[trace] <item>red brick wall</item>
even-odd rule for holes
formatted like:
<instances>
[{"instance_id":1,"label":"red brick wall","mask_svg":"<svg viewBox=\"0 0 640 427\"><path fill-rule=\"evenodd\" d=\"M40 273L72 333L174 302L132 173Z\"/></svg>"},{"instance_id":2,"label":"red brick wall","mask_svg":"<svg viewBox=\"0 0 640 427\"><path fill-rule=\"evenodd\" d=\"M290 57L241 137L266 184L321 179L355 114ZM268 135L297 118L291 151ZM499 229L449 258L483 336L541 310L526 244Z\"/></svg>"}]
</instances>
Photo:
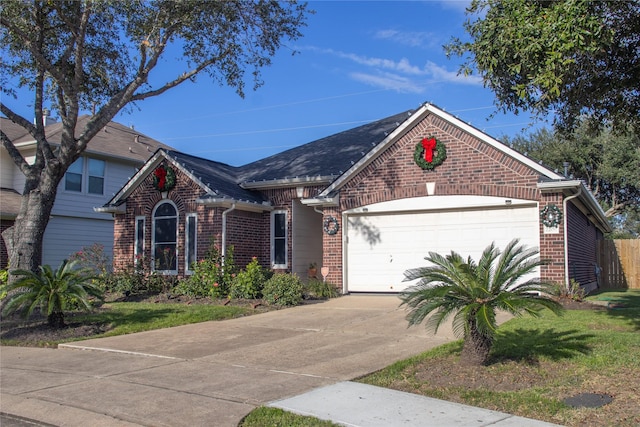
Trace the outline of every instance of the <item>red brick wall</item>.
<instances>
[{"instance_id":1,"label":"red brick wall","mask_svg":"<svg viewBox=\"0 0 640 427\"><path fill-rule=\"evenodd\" d=\"M570 279L574 279L583 286L596 283L595 266L597 259L596 249L597 241L602 238L602 234L586 216L572 202L568 202L567 215L569 233L568 246L568 274Z\"/></svg>"},{"instance_id":2,"label":"red brick wall","mask_svg":"<svg viewBox=\"0 0 640 427\"><path fill-rule=\"evenodd\" d=\"M185 223L186 214L197 213L197 258L202 259L213 244L221 251L222 214L227 208L211 208L196 204L195 201L203 191L185 175L176 170L176 187L169 192L168 199L176 204L178 211L178 273L181 277L184 273ZM114 230L114 269L121 270L132 266L134 260L135 220L137 216L145 216L145 259L151 260L152 213L155 206L163 200L161 194L153 186L153 180L150 175L127 199L125 215L116 215ZM235 264L242 268L251 261L251 257L256 256L268 264L268 228L264 228L264 214L233 210L227 216L227 246L233 246Z\"/></svg>"},{"instance_id":3,"label":"red brick wall","mask_svg":"<svg viewBox=\"0 0 640 427\"><path fill-rule=\"evenodd\" d=\"M341 211L369 204L411 197L427 196L426 182L436 182L435 195L474 195L524 199L540 202L540 210L548 203L562 204L561 195L542 195L537 186L539 177L536 172L507 155L436 116L431 115L417 125L345 185L340 192L340 207ZM544 278L561 281L564 276L564 256L562 232L556 235L544 235L540 224L540 245L541 257L554 260L540 272ZM416 145L426 136L434 136L446 145L447 157L444 163L433 170L424 170L417 166L413 157ZM331 262L340 272L340 276L331 278L342 284L341 263L342 242L338 236L325 237L325 251L330 251L332 257Z\"/></svg>"}]
</instances>

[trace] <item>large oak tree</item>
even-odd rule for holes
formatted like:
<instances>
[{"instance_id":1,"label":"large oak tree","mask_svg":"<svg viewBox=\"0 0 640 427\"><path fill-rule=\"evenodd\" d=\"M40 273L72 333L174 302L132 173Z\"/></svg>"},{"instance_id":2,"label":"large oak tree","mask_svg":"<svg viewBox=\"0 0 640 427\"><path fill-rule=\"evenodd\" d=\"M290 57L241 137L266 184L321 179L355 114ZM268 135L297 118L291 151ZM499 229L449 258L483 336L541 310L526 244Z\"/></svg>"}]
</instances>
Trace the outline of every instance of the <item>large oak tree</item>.
<instances>
[{"instance_id":1,"label":"large oak tree","mask_svg":"<svg viewBox=\"0 0 640 427\"><path fill-rule=\"evenodd\" d=\"M454 39L445 47L449 55L463 56L464 62L461 71L465 73L479 72L484 82L496 95L496 104L499 110L516 112L527 111L542 116L552 112L560 129L573 129L579 117L590 116L592 128L604 125L621 132L631 130L640 135L640 37L640 1L548 0L473 0L467 12L469 18L464 26L471 40Z\"/></svg>"},{"instance_id":2,"label":"large oak tree","mask_svg":"<svg viewBox=\"0 0 640 427\"><path fill-rule=\"evenodd\" d=\"M232 87L243 97L246 71L251 72L254 89L262 84L260 70L269 65L276 52L288 41L301 37L300 28L306 24L307 4L303 3L260 0L209 1L197 0L68 0L4 0L0 14L0 47L3 59L0 63L0 82L4 95L0 107L2 114L28 131L37 144L34 162L28 162L4 132L0 131L3 146L26 178L20 211L13 226L2 233L9 250L10 267L35 271L41 262L43 236L56 196L57 188L67 169L85 150L89 141L122 109L138 101L157 96L202 74L220 84ZM46 138L42 118L45 107L55 111L61 119L63 129L60 144L53 147ZM29 119L16 114L10 102L23 102L11 88L26 88L33 94L35 124ZM168 72L159 73L163 62L172 62L172 71L178 63L183 68L165 81L160 81ZM83 129L77 129L78 115L90 109L96 111Z\"/></svg>"}]
</instances>

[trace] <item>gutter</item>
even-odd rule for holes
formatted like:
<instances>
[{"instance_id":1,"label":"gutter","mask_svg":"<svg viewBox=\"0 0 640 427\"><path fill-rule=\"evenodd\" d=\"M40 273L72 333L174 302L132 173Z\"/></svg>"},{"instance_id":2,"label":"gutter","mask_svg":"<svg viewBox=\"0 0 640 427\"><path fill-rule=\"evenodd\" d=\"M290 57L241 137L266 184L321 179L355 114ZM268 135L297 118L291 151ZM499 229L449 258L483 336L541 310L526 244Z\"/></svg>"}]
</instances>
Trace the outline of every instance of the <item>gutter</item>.
<instances>
[{"instance_id":1,"label":"gutter","mask_svg":"<svg viewBox=\"0 0 640 427\"><path fill-rule=\"evenodd\" d=\"M255 190L277 188L296 186L303 184L308 185L321 185L330 184L336 177L336 175L320 176L311 176L290 178L244 182L240 184L240 188Z\"/></svg>"},{"instance_id":2,"label":"gutter","mask_svg":"<svg viewBox=\"0 0 640 427\"><path fill-rule=\"evenodd\" d=\"M230 198L219 198L212 197L208 198L200 198L196 200L196 204L202 205L208 207L229 207L234 206L240 210L258 212L272 211L275 208L267 202L259 203L246 201L242 201Z\"/></svg>"}]
</instances>

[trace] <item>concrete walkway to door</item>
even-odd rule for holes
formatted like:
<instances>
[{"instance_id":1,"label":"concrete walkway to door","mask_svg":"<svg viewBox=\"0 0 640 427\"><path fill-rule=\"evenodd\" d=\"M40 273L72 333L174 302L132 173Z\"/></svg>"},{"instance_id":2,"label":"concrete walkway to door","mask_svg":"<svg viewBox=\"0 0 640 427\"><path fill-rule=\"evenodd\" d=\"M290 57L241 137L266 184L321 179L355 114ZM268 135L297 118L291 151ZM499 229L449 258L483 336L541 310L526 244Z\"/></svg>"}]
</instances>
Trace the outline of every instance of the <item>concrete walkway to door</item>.
<instances>
[{"instance_id":1,"label":"concrete walkway to door","mask_svg":"<svg viewBox=\"0 0 640 427\"><path fill-rule=\"evenodd\" d=\"M358 295L225 321L209 322L122 336L90 340L64 345L57 349L2 347L0 354L1 395L0 411L59 426L202 426L235 427L242 418L257 406L292 397L367 374L397 361L454 339L450 330L442 329L436 336L421 327L407 328L406 313L395 296L362 296Z\"/></svg>"}]
</instances>

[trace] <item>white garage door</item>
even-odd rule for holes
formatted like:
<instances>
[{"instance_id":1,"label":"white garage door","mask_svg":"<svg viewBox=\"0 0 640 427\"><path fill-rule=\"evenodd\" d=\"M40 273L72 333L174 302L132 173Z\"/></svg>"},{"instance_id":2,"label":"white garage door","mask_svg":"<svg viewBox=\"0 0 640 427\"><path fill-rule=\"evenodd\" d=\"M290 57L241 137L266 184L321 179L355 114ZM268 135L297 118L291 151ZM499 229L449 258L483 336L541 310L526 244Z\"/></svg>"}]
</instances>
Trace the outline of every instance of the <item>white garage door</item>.
<instances>
[{"instance_id":1,"label":"white garage door","mask_svg":"<svg viewBox=\"0 0 640 427\"><path fill-rule=\"evenodd\" d=\"M486 206L454 210L372 213L352 213L347 216L346 286L348 292L399 292L416 282L404 282L404 270L429 265L424 259L432 251L445 255L455 250L465 258L470 255L476 262L483 250L494 241L500 250L515 237L528 246L539 247L538 209L530 203L506 206L503 198L501 206Z\"/></svg>"}]
</instances>

